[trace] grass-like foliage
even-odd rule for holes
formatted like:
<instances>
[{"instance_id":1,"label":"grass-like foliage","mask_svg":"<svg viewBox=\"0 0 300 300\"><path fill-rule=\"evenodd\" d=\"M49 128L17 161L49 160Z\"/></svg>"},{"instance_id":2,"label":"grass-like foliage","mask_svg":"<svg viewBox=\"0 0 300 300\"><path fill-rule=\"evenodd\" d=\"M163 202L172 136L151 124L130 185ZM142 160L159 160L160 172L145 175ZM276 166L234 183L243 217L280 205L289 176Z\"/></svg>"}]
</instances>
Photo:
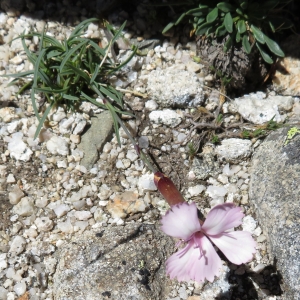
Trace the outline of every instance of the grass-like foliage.
<instances>
[{"instance_id":1,"label":"grass-like foliage","mask_svg":"<svg viewBox=\"0 0 300 300\"><path fill-rule=\"evenodd\" d=\"M68 110L76 110L83 101L88 101L101 108L109 110L112 115L114 122L115 130L119 143L120 141L118 130L119 127L117 114L130 114L123 110L122 94L113 87L107 83L109 78L124 66L132 58L135 53L136 49L134 48L131 56L121 64L116 64L108 55L110 48L113 44L121 35L122 31L125 26L125 22L118 30L114 30L112 26L107 23L106 28L112 33L113 37L109 43L105 48L101 48L95 40L83 37L84 32L90 23L98 21L98 19L93 18L84 21L75 27L68 39L61 42L46 34L35 32L19 36L29 60L34 65L33 69L22 73L5 75L14 78L10 84L10 86L21 79L28 79L29 81L22 86L19 93L26 88L31 88L31 96L32 104L35 114L39 121L35 136L37 137L51 109L56 107L62 104ZM42 93L46 99L49 105L42 115L39 114L35 93ZM35 36L39 37L39 47L37 52L33 52L26 46L25 39L30 39ZM96 101L97 96L104 100L102 104Z\"/></svg>"},{"instance_id":2,"label":"grass-like foliage","mask_svg":"<svg viewBox=\"0 0 300 300\"><path fill-rule=\"evenodd\" d=\"M163 33L167 31L187 18L193 27L192 32L199 36L204 35L215 38L222 37L228 37L224 46L224 51L228 51L233 45L242 45L245 51L249 54L254 46L258 49L262 57L267 63L272 64L273 60L270 54L274 54L280 57L284 57L284 53L276 42L268 36L277 32L294 26L289 19L284 17L285 13L290 13L285 9L287 4L293 0L269 0L265 1L251 0L229 0L225 1L211 0L191 0L184 3L180 0L169 5L179 5L176 11L181 11L177 20L168 24L164 29Z\"/></svg>"}]
</instances>

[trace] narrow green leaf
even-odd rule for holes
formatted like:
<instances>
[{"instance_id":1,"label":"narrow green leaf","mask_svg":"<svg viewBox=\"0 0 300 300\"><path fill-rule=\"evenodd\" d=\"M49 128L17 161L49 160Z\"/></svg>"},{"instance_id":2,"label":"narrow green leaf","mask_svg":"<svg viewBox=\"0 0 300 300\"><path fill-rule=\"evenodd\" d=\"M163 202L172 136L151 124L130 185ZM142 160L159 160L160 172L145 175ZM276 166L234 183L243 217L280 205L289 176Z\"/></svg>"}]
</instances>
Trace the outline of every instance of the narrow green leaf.
<instances>
[{"instance_id":1,"label":"narrow green leaf","mask_svg":"<svg viewBox=\"0 0 300 300\"><path fill-rule=\"evenodd\" d=\"M93 83L95 79L98 74L100 66L100 65L99 63L96 67L96 69L95 69L93 74L90 80L90 84L94 84Z\"/></svg>"},{"instance_id":2,"label":"narrow green leaf","mask_svg":"<svg viewBox=\"0 0 300 300\"><path fill-rule=\"evenodd\" d=\"M218 15L218 8L216 7L207 15L206 19L207 23L212 23L217 19Z\"/></svg>"},{"instance_id":3,"label":"narrow green leaf","mask_svg":"<svg viewBox=\"0 0 300 300\"><path fill-rule=\"evenodd\" d=\"M260 52L262 56L262 57L264 60L265 61L270 64L274 63L273 62L272 58L268 55L260 45L257 41L256 44L256 45Z\"/></svg>"},{"instance_id":4,"label":"narrow green leaf","mask_svg":"<svg viewBox=\"0 0 300 300\"><path fill-rule=\"evenodd\" d=\"M195 14L200 13L202 13L207 10L207 7L201 7L203 8L198 7L200 8L195 8L190 10L185 13L187 15L191 15L195 16Z\"/></svg>"},{"instance_id":5,"label":"narrow green leaf","mask_svg":"<svg viewBox=\"0 0 300 300\"><path fill-rule=\"evenodd\" d=\"M106 87L102 86L99 87L100 92L109 97L113 100L117 102L119 101L118 97L114 94L109 91Z\"/></svg>"},{"instance_id":6,"label":"narrow green leaf","mask_svg":"<svg viewBox=\"0 0 300 300\"><path fill-rule=\"evenodd\" d=\"M125 21L114 34L114 35L111 41L112 45L121 35L123 30L124 30L126 23L126 21Z\"/></svg>"},{"instance_id":7,"label":"narrow green leaf","mask_svg":"<svg viewBox=\"0 0 300 300\"><path fill-rule=\"evenodd\" d=\"M117 140L119 145L121 145L121 142L119 132L118 120L117 119L116 114L113 107L111 105L107 104L107 108L110 112L113 119L114 127L115 132Z\"/></svg>"},{"instance_id":8,"label":"narrow green leaf","mask_svg":"<svg viewBox=\"0 0 300 300\"><path fill-rule=\"evenodd\" d=\"M79 98L71 95L66 94L62 94L62 96L63 98L68 100L75 101L79 100Z\"/></svg>"},{"instance_id":9,"label":"narrow green leaf","mask_svg":"<svg viewBox=\"0 0 300 300\"><path fill-rule=\"evenodd\" d=\"M248 5L248 2L244 2L240 4L240 6L243 10L247 9Z\"/></svg>"},{"instance_id":10,"label":"narrow green leaf","mask_svg":"<svg viewBox=\"0 0 300 300\"><path fill-rule=\"evenodd\" d=\"M0 76L1 77L8 77L17 78L17 79L19 78L26 77L26 76L34 74L34 71L32 70L28 70L30 71L20 72L22 73L9 74L5 74Z\"/></svg>"},{"instance_id":11,"label":"narrow green leaf","mask_svg":"<svg viewBox=\"0 0 300 300\"><path fill-rule=\"evenodd\" d=\"M89 44L96 50L97 53L98 51L99 56L103 56L104 58L105 54L105 51L101 48L94 42L91 40L89 40Z\"/></svg>"},{"instance_id":12,"label":"narrow green leaf","mask_svg":"<svg viewBox=\"0 0 300 300\"><path fill-rule=\"evenodd\" d=\"M243 48L244 48L247 54L250 54L251 50L251 46L248 40L248 36L246 35L244 35L242 41Z\"/></svg>"},{"instance_id":13,"label":"narrow green leaf","mask_svg":"<svg viewBox=\"0 0 300 300\"><path fill-rule=\"evenodd\" d=\"M246 30L246 25L244 20L239 20L237 23L237 28L239 33L241 34L245 32Z\"/></svg>"},{"instance_id":14,"label":"narrow green leaf","mask_svg":"<svg viewBox=\"0 0 300 300\"><path fill-rule=\"evenodd\" d=\"M50 50L48 47L47 52L46 59L48 60L52 58L56 57L62 54L62 52L58 50L55 49L55 50L48 51Z\"/></svg>"},{"instance_id":15,"label":"narrow green leaf","mask_svg":"<svg viewBox=\"0 0 300 300\"><path fill-rule=\"evenodd\" d=\"M75 74L80 76L88 82L90 81L90 79L87 73L86 73L78 68L77 68L70 63L71 62L67 62L66 64L68 68L72 69Z\"/></svg>"},{"instance_id":16,"label":"narrow green leaf","mask_svg":"<svg viewBox=\"0 0 300 300\"><path fill-rule=\"evenodd\" d=\"M71 34L69 38L69 40L73 39L76 35L80 34L84 29L85 31L85 27L86 29L90 23L99 21L99 19L95 18L92 18L88 19L82 22L75 27Z\"/></svg>"},{"instance_id":17,"label":"narrow green leaf","mask_svg":"<svg viewBox=\"0 0 300 300\"><path fill-rule=\"evenodd\" d=\"M67 88L54 89L50 87L34 87L36 88L32 88L36 91L34 92L50 93L57 94L65 92L68 90L68 86Z\"/></svg>"},{"instance_id":18,"label":"narrow green leaf","mask_svg":"<svg viewBox=\"0 0 300 300\"><path fill-rule=\"evenodd\" d=\"M216 36L219 37L224 35L227 34L227 31L224 24L220 26L216 29Z\"/></svg>"},{"instance_id":19,"label":"narrow green leaf","mask_svg":"<svg viewBox=\"0 0 300 300\"><path fill-rule=\"evenodd\" d=\"M239 32L237 30L236 37L236 42L239 43L241 39L241 36Z\"/></svg>"},{"instance_id":20,"label":"narrow green leaf","mask_svg":"<svg viewBox=\"0 0 300 300\"><path fill-rule=\"evenodd\" d=\"M241 9L237 8L236 10L237 14L241 15L242 17L244 15L243 11Z\"/></svg>"},{"instance_id":21,"label":"narrow green leaf","mask_svg":"<svg viewBox=\"0 0 300 300\"><path fill-rule=\"evenodd\" d=\"M206 33L207 31L212 25L208 23L205 23L200 26L198 28L195 33L197 35L202 35Z\"/></svg>"},{"instance_id":22,"label":"narrow green leaf","mask_svg":"<svg viewBox=\"0 0 300 300\"><path fill-rule=\"evenodd\" d=\"M85 46L84 45L88 43L88 39L86 39L86 40L80 43L76 46L74 47L70 50L69 51L64 58L61 63L60 68L60 72L62 71L66 63L70 58L78 49L83 49L81 48Z\"/></svg>"},{"instance_id":23,"label":"narrow green leaf","mask_svg":"<svg viewBox=\"0 0 300 300\"><path fill-rule=\"evenodd\" d=\"M135 45L132 45L132 52L129 57L125 60L118 66L109 72L108 74L112 74L116 72L126 65L133 57L136 53L138 49Z\"/></svg>"},{"instance_id":24,"label":"narrow green leaf","mask_svg":"<svg viewBox=\"0 0 300 300\"><path fill-rule=\"evenodd\" d=\"M106 106L98 102L93 98L89 97L88 95L81 91L81 96L86 99L86 100L99 107L103 109L107 109Z\"/></svg>"},{"instance_id":25,"label":"narrow green leaf","mask_svg":"<svg viewBox=\"0 0 300 300\"><path fill-rule=\"evenodd\" d=\"M233 41L232 37L230 35L229 37L225 43L224 48L224 52L226 52L232 47Z\"/></svg>"},{"instance_id":26,"label":"narrow green leaf","mask_svg":"<svg viewBox=\"0 0 300 300\"><path fill-rule=\"evenodd\" d=\"M199 18L197 22L197 26L203 23L206 19L204 18Z\"/></svg>"},{"instance_id":27,"label":"narrow green leaf","mask_svg":"<svg viewBox=\"0 0 300 300\"><path fill-rule=\"evenodd\" d=\"M39 123L34 136L34 139L36 139L39 134L42 127L48 115L55 103L54 100L47 108L42 117L39 121Z\"/></svg>"},{"instance_id":28,"label":"narrow green leaf","mask_svg":"<svg viewBox=\"0 0 300 300\"><path fill-rule=\"evenodd\" d=\"M221 2L217 4L217 6L221 11L225 12L225 13L234 11L234 7L230 4L226 2Z\"/></svg>"},{"instance_id":29,"label":"narrow green leaf","mask_svg":"<svg viewBox=\"0 0 300 300\"><path fill-rule=\"evenodd\" d=\"M284 57L285 55L284 53L276 42L265 35L264 34L264 38L267 45L272 52L276 55L280 57Z\"/></svg>"},{"instance_id":30,"label":"narrow green leaf","mask_svg":"<svg viewBox=\"0 0 300 300\"><path fill-rule=\"evenodd\" d=\"M33 87L34 89L37 85L37 81L39 77L38 77L40 66L41 61L43 57L46 52L46 49L42 49L44 50L40 51L39 55L34 65L34 74Z\"/></svg>"},{"instance_id":31,"label":"narrow green leaf","mask_svg":"<svg viewBox=\"0 0 300 300\"><path fill-rule=\"evenodd\" d=\"M226 30L230 33L232 33L233 29L233 22L232 17L230 12L229 12L227 13L226 14L224 19L224 23Z\"/></svg>"},{"instance_id":32,"label":"narrow green leaf","mask_svg":"<svg viewBox=\"0 0 300 300\"><path fill-rule=\"evenodd\" d=\"M264 35L262 31L255 26L253 25L251 25L251 29L253 33L255 38L259 43L264 44L265 42Z\"/></svg>"},{"instance_id":33,"label":"narrow green leaf","mask_svg":"<svg viewBox=\"0 0 300 300\"><path fill-rule=\"evenodd\" d=\"M36 55L31 53L28 48L23 37L23 35L21 39L22 45L30 62L34 65L37 58L37 56Z\"/></svg>"}]
</instances>

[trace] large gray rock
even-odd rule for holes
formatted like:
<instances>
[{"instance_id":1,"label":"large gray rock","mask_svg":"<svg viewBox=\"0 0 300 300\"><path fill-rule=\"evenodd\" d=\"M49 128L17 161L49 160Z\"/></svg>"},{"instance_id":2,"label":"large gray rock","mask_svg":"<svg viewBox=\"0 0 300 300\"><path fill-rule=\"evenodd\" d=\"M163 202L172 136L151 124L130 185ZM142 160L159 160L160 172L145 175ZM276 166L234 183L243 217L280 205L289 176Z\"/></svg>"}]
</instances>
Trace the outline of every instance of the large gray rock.
<instances>
[{"instance_id":1,"label":"large gray rock","mask_svg":"<svg viewBox=\"0 0 300 300\"><path fill-rule=\"evenodd\" d=\"M113 129L113 120L109 111L104 111L103 113L95 115L91 119L91 126L82 137L80 144L79 143L78 148L84 152L84 156L80 163L80 164L84 166L88 169L91 169L95 163L98 159L99 155L99 151L101 151L104 145L108 140L111 136Z\"/></svg>"},{"instance_id":2,"label":"large gray rock","mask_svg":"<svg viewBox=\"0 0 300 300\"><path fill-rule=\"evenodd\" d=\"M57 300L96 300L100 299L123 300L146 300L150 299L155 300L164 299L169 292L170 280L166 278L164 267L164 261L172 252L174 245L173 239L165 235L153 225L148 225L135 223L120 227L112 227L104 230L99 229L98 233L94 231L85 232L82 236L74 238L58 252L58 263L56 273L54 274L53 283L54 298Z\"/></svg>"},{"instance_id":3,"label":"large gray rock","mask_svg":"<svg viewBox=\"0 0 300 300\"><path fill-rule=\"evenodd\" d=\"M286 145L284 145L288 128L283 128L270 134L266 140L261 144L253 156L250 186L250 200L256 208L258 219L268 239L268 249L271 257L274 261L283 278L283 288L286 300L300 299L300 241L299 237L300 227L300 156L300 135L296 136Z\"/></svg>"}]
</instances>

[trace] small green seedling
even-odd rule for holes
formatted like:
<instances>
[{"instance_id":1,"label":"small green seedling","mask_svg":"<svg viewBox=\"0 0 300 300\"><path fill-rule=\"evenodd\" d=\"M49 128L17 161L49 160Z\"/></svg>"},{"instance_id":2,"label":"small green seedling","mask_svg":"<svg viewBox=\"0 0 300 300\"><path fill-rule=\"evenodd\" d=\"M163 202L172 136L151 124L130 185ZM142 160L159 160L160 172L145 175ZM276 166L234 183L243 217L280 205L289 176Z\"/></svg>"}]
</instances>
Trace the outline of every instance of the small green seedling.
<instances>
[{"instance_id":1,"label":"small green seedling","mask_svg":"<svg viewBox=\"0 0 300 300\"><path fill-rule=\"evenodd\" d=\"M294 137L296 135L300 133L300 130L298 128L294 127L293 127L288 131L287 135L284 145L284 146L288 144Z\"/></svg>"}]
</instances>

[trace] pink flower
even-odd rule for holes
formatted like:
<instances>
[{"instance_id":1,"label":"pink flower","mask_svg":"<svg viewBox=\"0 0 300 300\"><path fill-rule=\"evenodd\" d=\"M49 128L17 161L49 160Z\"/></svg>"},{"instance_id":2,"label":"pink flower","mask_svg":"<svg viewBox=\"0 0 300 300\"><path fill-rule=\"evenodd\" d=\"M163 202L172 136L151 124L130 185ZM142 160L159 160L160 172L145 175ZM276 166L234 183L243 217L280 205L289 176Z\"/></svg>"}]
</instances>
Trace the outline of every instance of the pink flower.
<instances>
[{"instance_id":1,"label":"pink flower","mask_svg":"<svg viewBox=\"0 0 300 300\"><path fill-rule=\"evenodd\" d=\"M222 263L213 246L216 245L231 262L238 265L250 261L256 251L255 249L256 243L249 232L243 231L227 231L241 224L241 220L244 216L240 208L231 203L222 204L216 206L209 212L205 221L201 227L197 214L197 208L195 203L189 204L185 202L173 206L162 219L162 230L167 234L173 237L181 239L188 244L169 258L166 263L166 269L171 279L177 277L178 281L185 281L194 280L198 282L202 282L206 279L211 282L214 280L214 276L218 276L222 267Z\"/></svg>"}]
</instances>

